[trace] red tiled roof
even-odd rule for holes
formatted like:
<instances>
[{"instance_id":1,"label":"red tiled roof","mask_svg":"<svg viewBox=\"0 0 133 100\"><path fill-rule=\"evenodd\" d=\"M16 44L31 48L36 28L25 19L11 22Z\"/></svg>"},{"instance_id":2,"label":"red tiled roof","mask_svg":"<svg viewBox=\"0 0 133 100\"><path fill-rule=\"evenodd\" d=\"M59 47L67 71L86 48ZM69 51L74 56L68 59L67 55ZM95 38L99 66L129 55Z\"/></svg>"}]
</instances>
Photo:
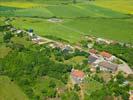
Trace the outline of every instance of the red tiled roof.
<instances>
[{"instance_id":1,"label":"red tiled roof","mask_svg":"<svg viewBox=\"0 0 133 100\"><path fill-rule=\"evenodd\" d=\"M94 49L90 49L89 52L92 53L96 54L97 52L98 51Z\"/></svg>"},{"instance_id":2,"label":"red tiled roof","mask_svg":"<svg viewBox=\"0 0 133 100\"><path fill-rule=\"evenodd\" d=\"M112 56L110 53L104 51L100 53L101 56L109 58Z\"/></svg>"},{"instance_id":3,"label":"red tiled roof","mask_svg":"<svg viewBox=\"0 0 133 100\"><path fill-rule=\"evenodd\" d=\"M78 70L74 70L73 72L72 70L72 74L71 72L72 76L76 77L83 78L85 74L84 73L84 72Z\"/></svg>"}]
</instances>

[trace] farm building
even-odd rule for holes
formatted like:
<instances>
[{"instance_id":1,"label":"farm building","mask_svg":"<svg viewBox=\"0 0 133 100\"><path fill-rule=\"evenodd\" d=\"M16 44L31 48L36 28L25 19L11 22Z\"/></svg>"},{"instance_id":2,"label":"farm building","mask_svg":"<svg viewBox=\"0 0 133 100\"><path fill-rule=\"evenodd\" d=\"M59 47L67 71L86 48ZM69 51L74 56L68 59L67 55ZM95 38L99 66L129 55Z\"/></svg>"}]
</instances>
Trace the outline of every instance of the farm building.
<instances>
[{"instance_id":1,"label":"farm building","mask_svg":"<svg viewBox=\"0 0 133 100\"><path fill-rule=\"evenodd\" d=\"M109 71L113 72L117 71L118 66L117 65L110 62L104 61L102 63L101 61L98 65L99 68L100 66L100 70L105 71Z\"/></svg>"},{"instance_id":2,"label":"farm building","mask_svg":"<svg viewBox=\"0 0 133 100\"><path fill-rule=\"evenodd\" d=\"M71 74L72 79L75 85L76 84L81 84L79 83L83 82L83 80L85 77L85 73L83 71L77 70L72 69Z\"/></svg>"}]
</instances>

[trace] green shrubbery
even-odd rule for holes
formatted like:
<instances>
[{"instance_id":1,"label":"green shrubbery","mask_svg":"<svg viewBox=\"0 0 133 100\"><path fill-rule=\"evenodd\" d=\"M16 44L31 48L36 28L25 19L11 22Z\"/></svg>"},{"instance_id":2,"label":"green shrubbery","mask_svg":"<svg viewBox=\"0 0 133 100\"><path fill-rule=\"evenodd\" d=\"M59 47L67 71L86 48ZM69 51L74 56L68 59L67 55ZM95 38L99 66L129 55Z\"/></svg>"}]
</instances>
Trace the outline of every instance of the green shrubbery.
<instances>
[{"instance_id":1,"label":"green shrubbery","mask_svg":"<svg viewBox=\"0 0 133 100\"><path fill-rule=\"evenodd\" d=\"M50 60L50 58L51 52L47 52L49 48L44 47L43 46L44 50L39 52L39 49L41 48L32 47L33 50L21 50L13 51L6 57L0 61L0 70L1 74L8 75L10 78L11 76L12 81L16 81L22 88L29 97L32 98L36 95L34 95L33 87L32 89L33 84L35 84L37 77L41 77L46 76L52 77L56 79L60 80L64 83L66 83L68 78L68 74L67 73L71 71L71 66L63 64L64 63L60 63ZM49 87L50 88L55 88L56 86L56 84L54 82L50 82ZM52 93L50 97L54 97L55 95L53 94Z\"/></svg>"}]
</instances>

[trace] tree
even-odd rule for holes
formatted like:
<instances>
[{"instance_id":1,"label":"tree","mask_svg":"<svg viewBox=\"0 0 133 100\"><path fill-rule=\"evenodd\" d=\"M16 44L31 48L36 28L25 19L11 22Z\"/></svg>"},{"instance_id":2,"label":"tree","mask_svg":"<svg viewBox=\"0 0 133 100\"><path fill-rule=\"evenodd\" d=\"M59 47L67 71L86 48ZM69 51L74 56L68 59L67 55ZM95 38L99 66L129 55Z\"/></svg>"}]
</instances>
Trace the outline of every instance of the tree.
<instances>
[{"instance_id":1,"label":"tree","mask_svg":"<svg viewBox=\"0 0 133 100\"><path fill-rule=\"evenodd\" d=\"M13 35L12 36L11 32L7 32L5 33L3 39L5 43L6 41L6 43L10 41L10 40Z\"/></svg>"},{"instance_id":2,"label":"tree","mask_svg":"<svg viewBox=\"0 0 133 100\"><path fill-rule=\"evenodd\" d=\"M51 80L49 83L49 87L53 88L57 87L56 86L55 82Z\"/></svg>"},{"instance_id":3,"label":"tree","mask_svg":"<svg viewBox=\"0 0 133 100\"><path fill-rule=\"evenodd\" d=\"M76 91L80 91L81 90L79 85L77 83L76 85L75 83L74 88Z\"/></svg>"},{"instance_id":4,"label":"tree","mask_svg":"<svg viewBox=\"0 0 133 100\"><path fill-rule=\"evenodd\" d=\"M122 73L120 72L119 72L116 77L118 83L121 84L125 81L125 79Z\"/></svg>"},{"instance_id":5,"label":"tree","mask_svg":"<svg viewBox=\"0 0 133 100\"><path fill-rule=\"evenodd\" d=\"M100 67L96 67L96 72L99 73L100 71Z\"/></svg>"},{"instance_id":6,"label":"tree","mask_svg":"<svg viewBox=\"0 0 133 100\"><path fill-rule=\"evenodd\" d=\"M74 5L76 2L76 0L73 0Z\"/></svg>"}]
</instances>

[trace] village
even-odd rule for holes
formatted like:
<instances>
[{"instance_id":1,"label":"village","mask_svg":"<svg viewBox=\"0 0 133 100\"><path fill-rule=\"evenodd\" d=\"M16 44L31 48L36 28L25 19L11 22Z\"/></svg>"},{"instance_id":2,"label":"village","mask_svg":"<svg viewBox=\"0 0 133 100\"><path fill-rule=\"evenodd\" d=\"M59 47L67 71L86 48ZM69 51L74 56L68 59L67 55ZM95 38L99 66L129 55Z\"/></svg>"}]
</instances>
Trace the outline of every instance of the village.
<instances>
[{"instance_id":1,"label":"village","mask_svg":"<svg viewBox=\"0 0 133 100\"><path fill-rule=\"evenodd\" d=\"M0 0L0 100L133 100L133 0Z\"/></svg>"},{"instance_id":2,"label":"village","mask_svg":"<svg viewBox=\"0 0 133 100\"><path fill-rule=\"evenodd\" d=\"M88 59L88 65L92 74L97 73L97 71L108 73L109 73L113 76L117 75L119 72L123 72L127 77L129 74L133 74L133 72L131 68L130 68L128 64L121 59L106 51L99 51L93 48L94 42L98 44L103 44L103 43L108 45L117 43L116 41L108 40L100 38L92 37L86 37L87 39L91 41L87 46L88 46L88 50L85 49L78 45L72 45L68 43L65 43L43 37L39 36L36 33L35 34L33 29L25 30L17 29L13 27L9 27L9 30L14 33L14 35L18 36L19 35L23 35L23 33L26 33L31 41L35 44L41 45L46 44L50 47L53 48L57 48L61 49L61 50L66 52L71 53L75 52L75 49L77 49L81 51L87 52L89 54ZM74 67L71 71L70 77L71 77L72 84L78 84L81 88L82 83L84 83L84 79L89 76L83 71L78 69L74 69ZM133 99L133 95L132 90L130 92L129 90L130 98L129 100L131 100ZM129 82L125 80L123 83L124 85L129 84ZM127 47L131 47L132 48L133 46L129 44L126 44ZM119 42L120 45L125 45L123 44Z\"/></svg>"}]
</instances>

